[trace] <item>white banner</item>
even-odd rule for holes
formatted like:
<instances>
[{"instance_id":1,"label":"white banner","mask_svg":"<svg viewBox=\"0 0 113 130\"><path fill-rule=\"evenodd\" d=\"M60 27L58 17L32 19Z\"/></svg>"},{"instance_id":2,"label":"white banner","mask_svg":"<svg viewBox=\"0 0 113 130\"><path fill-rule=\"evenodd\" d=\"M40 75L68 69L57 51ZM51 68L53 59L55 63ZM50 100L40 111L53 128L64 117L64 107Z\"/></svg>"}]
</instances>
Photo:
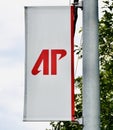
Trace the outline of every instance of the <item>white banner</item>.
<instances>
[{"instance_id":1,"label":"white banner","mask_svg":"<svg viewBox=\"0 0 113 130\"><path fill-rule=\"evenodd\" d=\"M25 7L25 24L26 46L26 52L25 75L25 92L24 115L24 121L39 121L62 120L73 120L74 118L74 68L74 59L73 41L72 38L73 34L72 33L72 15L71 10L72 12L72 7L66 6L43 6L39 7Z\"/></svg>"}]
</instances>

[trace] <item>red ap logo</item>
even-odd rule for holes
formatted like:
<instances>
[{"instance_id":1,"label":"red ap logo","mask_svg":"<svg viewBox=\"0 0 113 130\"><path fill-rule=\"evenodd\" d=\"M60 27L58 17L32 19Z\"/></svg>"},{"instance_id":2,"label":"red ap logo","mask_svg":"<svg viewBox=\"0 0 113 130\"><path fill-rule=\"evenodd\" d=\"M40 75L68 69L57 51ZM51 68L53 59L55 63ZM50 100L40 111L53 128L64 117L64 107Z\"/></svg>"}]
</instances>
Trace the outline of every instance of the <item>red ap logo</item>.
<instances>
[{"instance_id":1,"label":"red ap logo","mask_svg":"<svg viewBox=\"0 0 113 130\"><path fill-rule=\"evenodd\" d=\"M67 53L66 50L62 49L54 49L50 50L51 54L51 56L49 54L49 50L45 50L47 49L43 50L42 51L37 60L32 70L32 74L35 75L36 75L42 70L39 70L39 67L42 62L43 62L43 75L49 75L49 58L51 57L51 75L56 75L57 73L57 58L59 61L60 60L65 56L66 56ZM57 57L57 55L60 55L59 59Z\"/></svg>"}]
</instances>

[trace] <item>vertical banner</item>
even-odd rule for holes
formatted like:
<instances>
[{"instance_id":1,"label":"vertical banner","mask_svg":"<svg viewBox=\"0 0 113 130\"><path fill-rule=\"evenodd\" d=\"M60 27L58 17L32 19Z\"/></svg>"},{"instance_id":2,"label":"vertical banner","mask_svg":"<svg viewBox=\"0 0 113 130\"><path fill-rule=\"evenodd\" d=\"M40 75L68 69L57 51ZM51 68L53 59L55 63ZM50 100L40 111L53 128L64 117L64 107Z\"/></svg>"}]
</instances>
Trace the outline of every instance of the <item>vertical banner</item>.
<instances>
[{"instance_id":1,"label":"vertical banner","mask_svg":"<svg viewBox=\"0 0 113 130\"><path fill-rule=\"evenodd\" d=\"M26 50L25 73L25 91L24 114L24 121L43 121L62 120L60 121L74 120L74 44L73 40L74 34L73 28L74 26L73 17L74 19L73 11L74 7L64 6L43 6L39 7L25 7L25 22Z\"/></svg>"}]
</instances>

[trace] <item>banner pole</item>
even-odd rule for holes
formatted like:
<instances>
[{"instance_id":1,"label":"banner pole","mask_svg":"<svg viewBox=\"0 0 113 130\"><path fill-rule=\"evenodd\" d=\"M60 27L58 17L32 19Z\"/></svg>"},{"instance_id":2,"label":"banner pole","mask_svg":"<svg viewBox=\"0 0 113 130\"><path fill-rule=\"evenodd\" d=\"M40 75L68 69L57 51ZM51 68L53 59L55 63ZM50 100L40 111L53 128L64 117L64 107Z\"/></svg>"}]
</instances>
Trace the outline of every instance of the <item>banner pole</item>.
<instances>
[{"instance_id":1,"label":"banner pole","mask_svg":"<svg viewBox=\"0 0 113 130\"><path fill-rule=\"evenodd\" d=\"M100 101L99 99L100 97L99 92L100 94L99 85L99 64L98 45L98 0L84 0L83 5L83 124L84 126L83 130L100 130Z\"/></svg>"}]
</instances>

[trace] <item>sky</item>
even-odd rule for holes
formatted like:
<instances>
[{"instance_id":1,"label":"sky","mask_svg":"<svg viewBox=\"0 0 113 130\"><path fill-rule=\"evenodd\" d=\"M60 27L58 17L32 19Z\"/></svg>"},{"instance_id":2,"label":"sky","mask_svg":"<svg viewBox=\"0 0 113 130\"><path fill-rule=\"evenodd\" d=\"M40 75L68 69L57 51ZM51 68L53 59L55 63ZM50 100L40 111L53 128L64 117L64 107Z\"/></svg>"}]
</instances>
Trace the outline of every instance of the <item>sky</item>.
<instances>
[{"instance_id":1,"label":"sky","mask_svg":"<svg viewBox=\"0 0 113 130\"><path fill-rule=\"evenodd\" d=\"M63 0L25 0L27 1L21 0L0 0L0 130L44 130L47 128L52 128L49 126L49 122L38 122L32 123L28 122L23 122L23 114L24 94L24 77L25 51L25 39L24 10L24 6L28 5L32 6L33 5L69 5L69 1ZM77 33L82 25L82 13L80 10L80 14L79 21L77 27ZM79 61L78 70L78 75L81 75L82 73L81 65L82 61ZM78 37L76 42L80 43L81 35L77 34Z\"/></svg>"}]
</instances>

